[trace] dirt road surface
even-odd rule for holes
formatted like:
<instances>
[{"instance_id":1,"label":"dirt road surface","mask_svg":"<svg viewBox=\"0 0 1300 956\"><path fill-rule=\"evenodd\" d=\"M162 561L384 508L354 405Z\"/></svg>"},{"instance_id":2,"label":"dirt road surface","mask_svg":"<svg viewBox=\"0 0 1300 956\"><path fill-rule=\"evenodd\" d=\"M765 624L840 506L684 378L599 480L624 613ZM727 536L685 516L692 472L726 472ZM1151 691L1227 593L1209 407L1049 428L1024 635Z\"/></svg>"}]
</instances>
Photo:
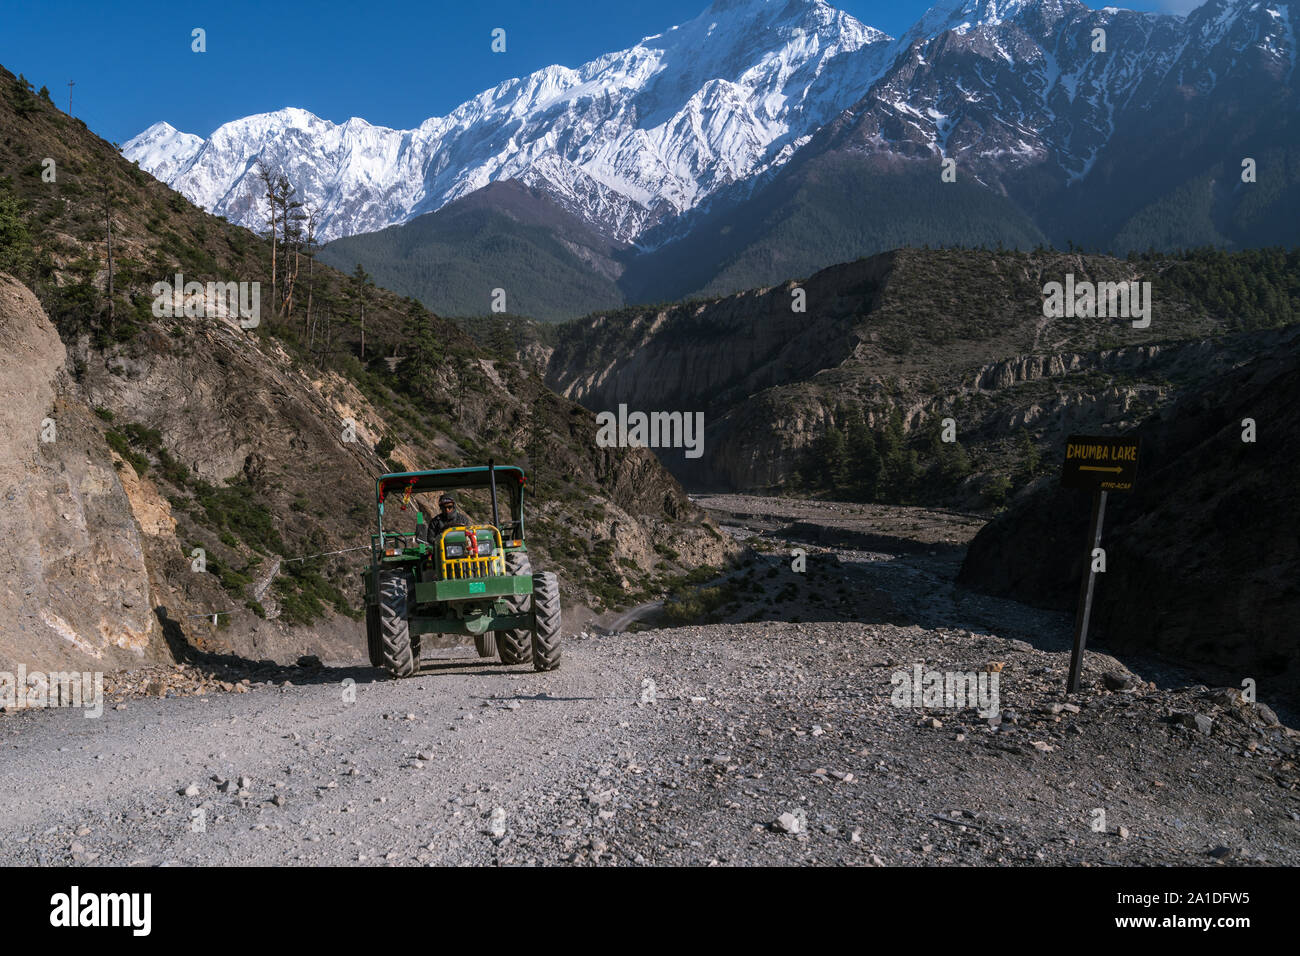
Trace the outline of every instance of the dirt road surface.
<instances>
[{"instance_id":1,"label":"dirt road surface","mask_svg":"<svg viewBox=\"0 0 1300 956\"><path fill-rule=\"evenodd\" d=\"M71 709L22 711L0 717L0 863L169 865L246 864L845 864L1286 864L1300 863L1300 797L1295 732L1233 690L1178 683L1177 675L1131 671L1106 654L1089 656L1083 695L1063 695L1069 621L1012 603L955 592L946 576L964 541L962 528L889 552L887 534L868 548L808 544L808 572L790 571L790 516L772 515L746 533L767 541L744 574L739 621L569 638L561 670L544 674L467 656L428 661L418 677L398 681L357 662L328 662L321 668L283 668L237 692L168 697L113 693L97 720ZM899 705L898 686L920 671L998 676L997 708Z\"/></svg>"}]
</instances>

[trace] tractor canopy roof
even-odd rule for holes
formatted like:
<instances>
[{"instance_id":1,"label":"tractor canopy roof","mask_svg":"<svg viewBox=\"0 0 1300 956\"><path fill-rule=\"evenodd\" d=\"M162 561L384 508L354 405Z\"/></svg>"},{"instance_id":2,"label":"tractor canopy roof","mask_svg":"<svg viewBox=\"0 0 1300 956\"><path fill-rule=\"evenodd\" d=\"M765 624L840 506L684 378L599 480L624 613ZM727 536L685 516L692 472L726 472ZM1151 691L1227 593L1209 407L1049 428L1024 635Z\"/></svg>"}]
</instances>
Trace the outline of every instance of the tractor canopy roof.
<instances>
[{"instance_id":1,"label":"tractor canopy roof","mask_svg":"<svg viewBox=\"0 0 1300 956\"><path fill-rule=\"evenodd\" d=\"M489 469L485 466L468 467L384 474L376 480L376 500L381 503L390 495L405 495L409 486L411 494L466 488L483 488L489 486ZM509 490L522 487L525 482L525 472L520 468L511 464L494 467L494 476L498 487Z\"/></svg>"}]
</instances>

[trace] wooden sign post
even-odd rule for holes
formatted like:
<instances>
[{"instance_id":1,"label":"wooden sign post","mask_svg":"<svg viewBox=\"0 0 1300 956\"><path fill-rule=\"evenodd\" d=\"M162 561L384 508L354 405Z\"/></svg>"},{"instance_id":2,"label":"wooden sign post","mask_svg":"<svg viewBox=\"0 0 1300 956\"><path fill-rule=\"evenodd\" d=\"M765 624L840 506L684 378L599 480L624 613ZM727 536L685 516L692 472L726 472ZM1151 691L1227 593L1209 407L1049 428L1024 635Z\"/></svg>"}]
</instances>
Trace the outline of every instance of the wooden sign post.
<instances>
[{"instance_id":1,"label":"wooden sign post","mask_svg":"<svg viewBox=\"0 0 1300 956\"><path fill-rule=\"evenodd\" d=\"M1097 567L1095 557L1100 547L1107 495L1111 492L1129 492L1135 487L1139 454L1138 438L1072 436L1067 439L1066 454L1061 480L1063 487L1091 491L1093 495L1085 573L1082 578L1074 631L1072 656L1067 684L1068 693L1077 693L1080 688L1082 665L1091 613Z\"/></svg>"}]
</instances>

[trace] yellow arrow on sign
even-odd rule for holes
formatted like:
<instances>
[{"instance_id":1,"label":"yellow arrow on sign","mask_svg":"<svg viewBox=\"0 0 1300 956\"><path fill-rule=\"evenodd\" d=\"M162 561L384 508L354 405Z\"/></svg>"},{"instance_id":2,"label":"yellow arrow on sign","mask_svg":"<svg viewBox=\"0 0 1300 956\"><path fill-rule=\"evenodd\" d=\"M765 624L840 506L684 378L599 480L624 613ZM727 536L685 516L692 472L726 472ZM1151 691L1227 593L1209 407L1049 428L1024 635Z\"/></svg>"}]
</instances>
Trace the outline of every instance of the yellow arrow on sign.
<instances>
[{"instance_id":1,"label":"yellow arrow on sign","mask_svg":"<svg viewBox=\"0 0 1300 956\"><path fill-rule=\"evenodd\" d=\"M1090 471L1103 472L1120 473L1123 469L1119 466L1112 467L1090 466L1080 466L1080 471Z\"/></svg>"}]
</instances>

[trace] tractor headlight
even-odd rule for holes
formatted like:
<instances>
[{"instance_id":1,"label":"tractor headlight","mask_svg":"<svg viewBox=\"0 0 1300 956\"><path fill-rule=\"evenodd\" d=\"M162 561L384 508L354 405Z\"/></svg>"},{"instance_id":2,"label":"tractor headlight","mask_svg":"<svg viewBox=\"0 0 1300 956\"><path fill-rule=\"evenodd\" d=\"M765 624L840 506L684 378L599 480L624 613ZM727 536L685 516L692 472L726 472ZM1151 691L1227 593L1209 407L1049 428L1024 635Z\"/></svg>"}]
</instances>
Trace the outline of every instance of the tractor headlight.
<instances>
[{"instance_id":1,"label":"tractor headlight","mask_svg":"<svg viewBox=\"0 0 1300 956\"><path fill-rule=\"evenodd\" d=\"M449 544L445 546L445 553L447 558L459 558L463 557L465 553L465 549L463 545L455 544Z\"/></svg>"}]
</instances>

